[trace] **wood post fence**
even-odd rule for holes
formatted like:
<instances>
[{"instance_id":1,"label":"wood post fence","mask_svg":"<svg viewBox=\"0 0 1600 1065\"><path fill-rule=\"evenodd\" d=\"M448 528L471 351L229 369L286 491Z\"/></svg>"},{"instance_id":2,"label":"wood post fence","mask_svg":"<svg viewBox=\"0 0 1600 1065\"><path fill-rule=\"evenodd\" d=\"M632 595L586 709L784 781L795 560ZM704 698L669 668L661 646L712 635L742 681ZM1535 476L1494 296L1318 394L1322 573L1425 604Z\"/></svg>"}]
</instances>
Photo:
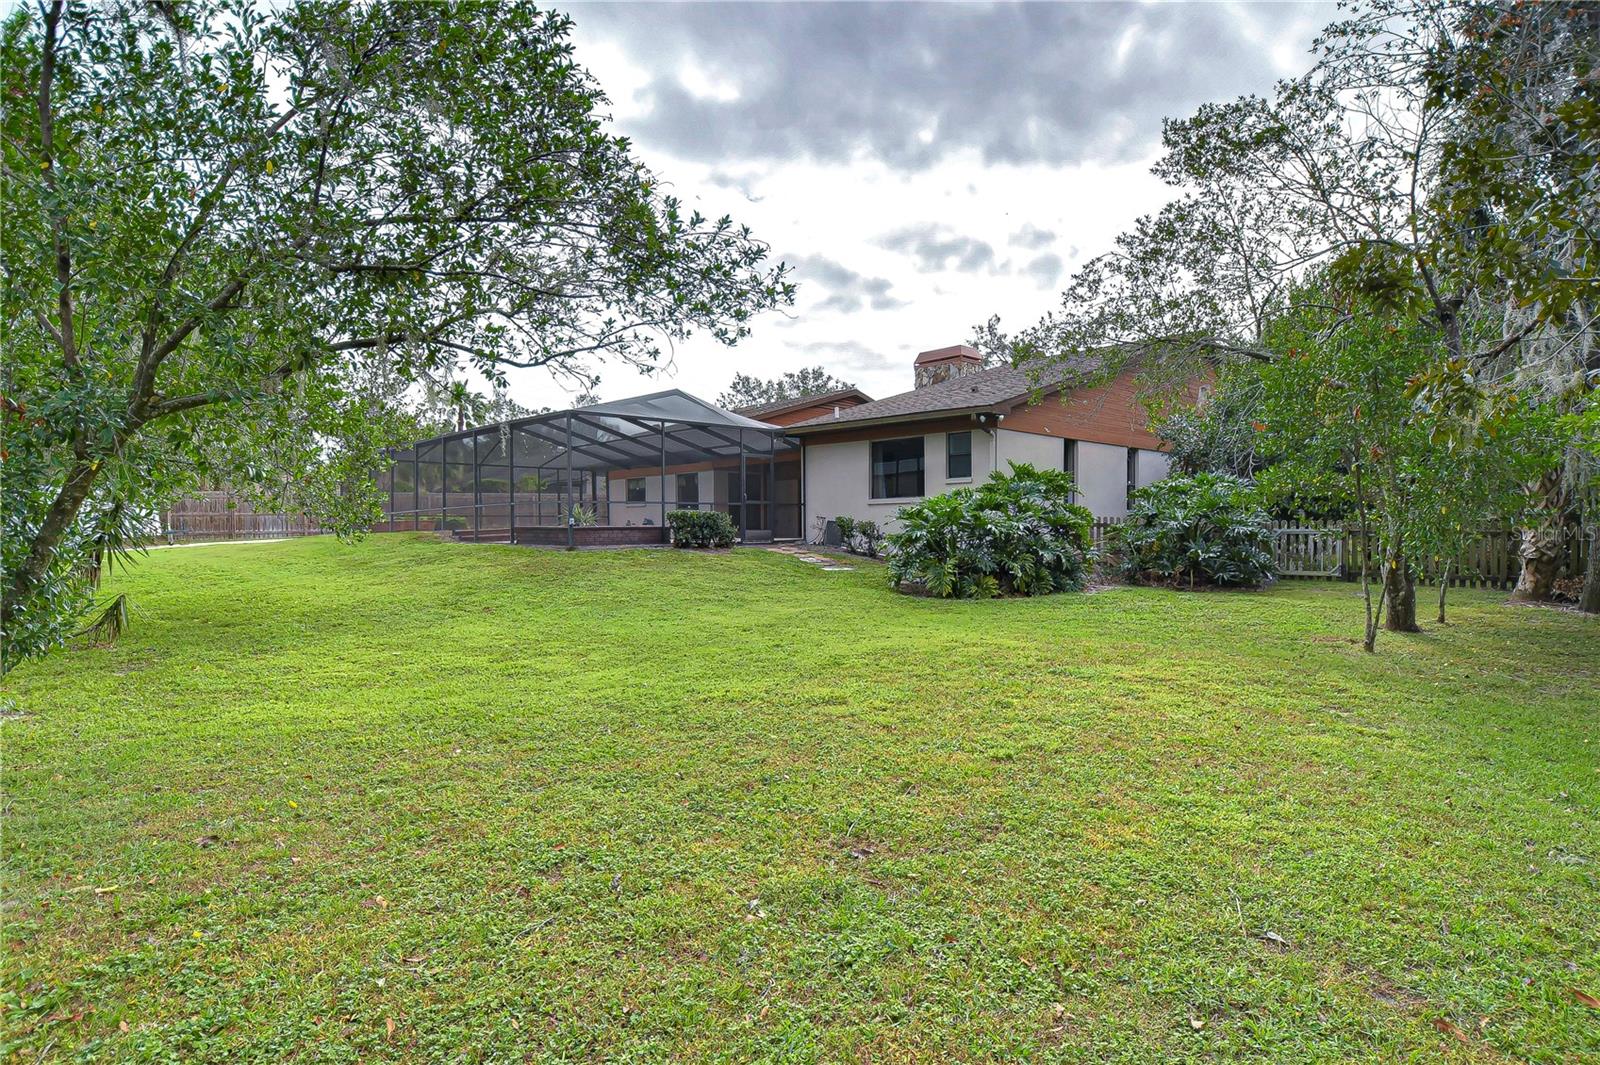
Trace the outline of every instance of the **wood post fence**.
<instances>
[{"instance_id":1,"label":"wood post fence","mask_svg":"<svg viewBox=\"0 0 1600 1065\"><path fill-rule=\"evenodd\" d=\"M1360 530L1351 526L1280 521L1271 523L1275 537L1275 562L1280 578L1358 581L1362 556ZM1486 530L1449 563L1449 585L1507 589L1515 585L1521 573L1521 531L1503 528ZM1595 549L1594 533L1571 528L1561 546L1567 576L1583 575L1589 552ZM1445 570L1444 559L1413 559L1421 583L1436 584ZM1090 529L1094 549L1102 550L1110 530L1122 519L1097 518Z\"/></svg>"},{"instance_id":2,"label":"wood post fence","mask_svg":"<svg viewBox=\"0 0 1600 1065\"><path fill-rule=\"evenodd\" d=\"M313 535L324 531L314 520L303 514L265 513L255 511L247 499L226 491L203 491L174 503L171 508L161 512L159 538L167 542L207 540L260 539Z\"/></svg>"}]
</instances>

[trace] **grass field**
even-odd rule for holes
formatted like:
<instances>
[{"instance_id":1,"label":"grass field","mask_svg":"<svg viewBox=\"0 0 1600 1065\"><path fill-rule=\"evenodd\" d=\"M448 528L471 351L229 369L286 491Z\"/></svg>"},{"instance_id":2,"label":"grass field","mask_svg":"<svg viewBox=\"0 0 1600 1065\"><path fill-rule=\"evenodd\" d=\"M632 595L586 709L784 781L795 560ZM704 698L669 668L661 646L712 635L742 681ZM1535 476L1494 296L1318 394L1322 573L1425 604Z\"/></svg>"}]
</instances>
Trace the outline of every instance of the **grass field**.
<instances>
[{"instance_id":1,"label":"grass field","mask_svg":"<svg viewBox=\"0 0 1600 1065\"><path fill-rule=\"evenodd\" d=\"M1352 585L1292 584L1254 595L1120 589L1032 601L950 603L894 596L874 565L834 574L769 551L557 553L387 535L351 548L324 540L156 551L113 584L133 598L133 629L115 649L66 652L18 670L3 687L17 712L4 720L5 1042L19 1061L1030 1060L1600 1060L1600 946L1600 624L1569 613L1510 607L1488 592L1455 595L1452 624L1359 651L1360 594Z\"/></svg>"}]
</instances>

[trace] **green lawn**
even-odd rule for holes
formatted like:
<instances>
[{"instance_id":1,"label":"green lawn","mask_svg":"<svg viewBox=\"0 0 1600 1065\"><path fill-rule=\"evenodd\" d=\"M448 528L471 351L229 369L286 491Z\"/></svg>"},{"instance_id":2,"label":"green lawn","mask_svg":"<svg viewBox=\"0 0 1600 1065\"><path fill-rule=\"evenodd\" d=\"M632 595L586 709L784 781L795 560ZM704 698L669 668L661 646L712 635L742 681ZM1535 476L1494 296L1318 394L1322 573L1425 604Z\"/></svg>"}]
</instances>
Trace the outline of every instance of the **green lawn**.
<instances>
[{"instance_id":1,"label":"green lawn","mask_svg":"<svg viewBox=\"0 0 1600 1065\"><path fill-rule=\"evenodd\" d=\"M113 584L134 601L133 629L115 649L59 653L8 678L4 740L5 1040L19 1060L173 1061L882 1060L1432 1059L1600 1059L1600 1015L1573 992L1600 993L1600 624L1568 613L1505 606L1495 593L1456 594L1451 625L1360 652L1357 588L1299 583L1252 595L1121 589L1033 601L939 602L894 596L875 565L835 574L769 551L557 553L386 535L352 548L324 540L156 551Z\"/></svg>"}]
</instances>

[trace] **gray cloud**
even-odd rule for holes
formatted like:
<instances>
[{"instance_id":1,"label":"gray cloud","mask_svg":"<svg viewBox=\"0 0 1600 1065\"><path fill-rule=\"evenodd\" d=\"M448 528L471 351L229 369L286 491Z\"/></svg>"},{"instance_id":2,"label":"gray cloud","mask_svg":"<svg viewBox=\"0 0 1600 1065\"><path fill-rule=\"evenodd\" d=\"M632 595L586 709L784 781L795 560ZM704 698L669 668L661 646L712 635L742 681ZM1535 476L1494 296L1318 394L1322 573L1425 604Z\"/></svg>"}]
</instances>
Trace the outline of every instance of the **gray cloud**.
<instances>
[{"instance_id":1,"label":"gray cloud","mask_svg":"<svg viewBox=\"0 0 1600 1065\"><path fill-rule=\"evenodd\" d=\"M1045 230L1028 223L1009 238L1009 243L1014 246L1031 250L1041 249L1050 245L1057 239L1057 234L1050 230Z\"/></svg>"},{"instance_id":2,"label":"gray cloud","mask_svg":"<svg viewBox=\"0 0 1600 1065\"><path fill-rule=\"evenodd\" d=\"M844 374L848 380L850 374L881 372L899 367L903 361L909 370L909 360L902 354L891 356L855 340L815 341L789 346L809 357L820 357L826 360L827 367L834 372Z\"/></svg>"},{"instance_id":3,"label":"gray cloud","mask_svg":"<svg viewBox=\"0 0 1600 1065\"><path fill-rule=\"evenodd\" d=\"M690 159L850 159L863 153L912 171L929 165L953 150L975 149L986 163L1117 161L1143 157L1157 146L1161 117L1185 114L1200 102L1267 88L1277 74L1264 41L1292 35L1307 41L1329 16L1331 5L1105 4L577 4L572 9L580 27L578 62L586 40L610 40L622 48L647 76L639 100L649 112L627 125L641 141ZM680 76L686 68L720 90L697 93Z\"/></svg>"},{"instance_id":4,"label":"gray cloud","mask_svg":"<svg viewBox=\"0 0 1600 1065\"><path fill-rule=\"evenodd\" d=\"M792 267L794 279L803 285L809 282L829 291L828 295L811 309L819 311L855 312L868 305L875 310L885 310L903 306L905 302L892 295L892 282L882 277L868 277L828 257L819 255L784 256L784 261Z\"/></svg>"},{"instance_id":5,"label":"gray cloud","mask_svg":"<svg viewBox=\"0 0 1600 1065\"><path fill-rule=\"evenodd\" d=\"M1025 265L1021 272L1035 280L1041 288L1048 288L1054 285L1064 269L1064 263L1060 256L1053 253L1046 253L1035 258Z\"/></svg>"},{"instance_id":6,"label":"gray cloud","mask_svg":"<svg viewBox=\"0 0 1600 1065\"><path fill-rule=\"evenodd\" d=\"M881 247L908 255L914 260L918 269L924 272L951 270L970 272L993 267L995 263L995 250L989 243L975 238L951 232L936 223L924 223L898 229L884 235L877 242Z\"/></svg>"},{"instance_id":7,"label":"gray cloud","mask_svg":"<svg viewBox=\"0 0 1600 1065\"><path fill-rule=\"evenodd\" d=\"M708 175L708 183L716 187L735 190L748 201L752 203L760 203L765 197L755 195L753 191L753 177L735 175L721 170L717 170Z\"/></svg>"}]
</instances>

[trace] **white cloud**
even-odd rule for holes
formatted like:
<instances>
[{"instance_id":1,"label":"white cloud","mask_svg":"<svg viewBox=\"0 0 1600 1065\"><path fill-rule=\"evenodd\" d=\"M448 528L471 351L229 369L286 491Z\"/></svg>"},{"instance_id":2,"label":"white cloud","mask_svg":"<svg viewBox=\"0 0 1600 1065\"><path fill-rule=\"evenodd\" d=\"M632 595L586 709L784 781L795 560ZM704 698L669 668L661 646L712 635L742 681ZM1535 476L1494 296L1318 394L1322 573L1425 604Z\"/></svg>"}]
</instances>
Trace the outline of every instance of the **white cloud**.
<instances>
[{"instance_id":1,"label":"white cloud","mask_svg":"<svg viewBox=\"0 0 1600 1065\"><path fill-rule=\"evenodd\" d=\"M576 56L612 95L619 130L635 139L636 151L687 203L714 217L728 213L793 262L802 293L791 317L775 314L756 320L753 335L732 350L700 336L677 347L671 376L649 378L616 366L601 366L601 396L614 398L669 386L714 398L737 371L766 377L819 363L877 396L908 389L915 352L967 340L974 326L996 312L1011 325L1024 326L1055 304L1065 271L1105 249L1138 215L1158 209L1171 192L1147 171L1159 148L1160 116L1186 114L1200 102L1268 88L1272 78L1305 67L1304 48L1327 17L1327 7L1062 5L1067 12L997 10L1005 40L974 51L960 33L974 15L910 5L790 5L618 7L577 6ZM1076 73L1065 89L1026 81L1055 62L1111 63L1113 45L1125 54L1130 95L1089 85ZM783 92L809 92L802 76L823 77L817 65L862 72L857 81L826 86L849 101L817 115ZM513 376L513 394L529 406L562 405L545 375L532 371ZM1245 67L1229 53L1218 60L1196 30L1231 30L1261 59ZM1033 27L1065 21L1082 29L1082 40L1029 36ZM849 30L862 17L883 31L872 46ZM1008 84L985 86L984 76L1012 64L1020 71ZM920 81L910 97L894 80L914 68ZM666 126L659 108L676 102L689 109ZM900 24L920 18L933 28L923 34ZM1003 43L1039 50L1039 56L1012 54ZM768 33L769 23L810 35ZM731 13L725 30L707 12ZM1167 65L1151 65L1166 48Z\"/></svg>"}]
</instances>

